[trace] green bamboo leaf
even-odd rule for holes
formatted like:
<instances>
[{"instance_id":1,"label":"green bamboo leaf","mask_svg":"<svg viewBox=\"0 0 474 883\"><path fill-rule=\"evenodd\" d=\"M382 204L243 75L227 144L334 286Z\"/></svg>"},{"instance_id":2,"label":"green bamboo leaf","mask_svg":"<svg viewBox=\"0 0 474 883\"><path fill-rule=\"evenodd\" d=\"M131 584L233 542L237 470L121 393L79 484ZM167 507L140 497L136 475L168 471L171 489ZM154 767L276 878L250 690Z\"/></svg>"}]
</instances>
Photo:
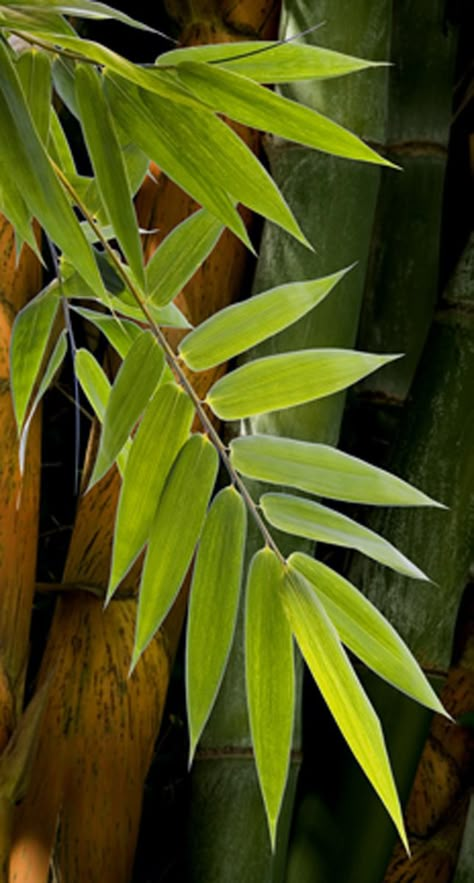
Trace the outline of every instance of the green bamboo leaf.
<instances>
[{"instance_id":1,"label":"green bamboo leaf","mask_svg":"<svg viewBox=\"0 0 474 883\"><path fill-rule=\"evenodd\" d=\"M52 86L51 71L51 61L49 56L44 52L32 49L21 53L16 62L17 71L31 115L41 141L45 144L48 137L50 122Z\"/></svg>"},{"instance_id":2,"label":"green bamboo leaf","mask_svg":"<svg viewBox=\"0 0 474 883\"><path fill-rule=\"evenodd\" d=\"M142 333L143 329L133 322L113 316L110 316L96 311L81 307L73 306L72 310L96 326L104 335L109 342L116 350L122 359L125 358L134 342Z\"/></svg>"},{"instance_id":3,"label":"green bamboo leaf","mask_svg":"<svg viewBox=\"0 0 474 883\"><path fill-rule=\"evenodd\" d=\"M301 574L289 566L281 596L291 627L303 656L341 732L358 762L389 813L407 850L408 844L398 797L379 720L352 668L335 630L316 594Z\"/></svg>"},{"instance_id":4,"label":"green bamboo leaf","mask_svg":"<svg viewBox=\"0 0 474 883\"><path fill-rule=\"evenodd\" d=\"M111 384L101 366L89 351L79 348L75 355L75 372L83 391L91 405L98 420L103 423L105 412L110 396ZM131 439L128 439L116 460L119 473L123 476L131 447Z\"/></svg>"},{"instance_id":5,"label":"green bamboo leaf","mask_svg":"<svg viewBox=\"0 0 474 883\"><path fill-rule=\"evenodd\" d=\"M414 700L436 712L449 717L410 650L390 624L367 598L349 582L329 567L303 553L292 553L287 562L302 574L316 593L341 640L355 655L380 676Z\"/></svg>"},{"instance_id":6,"label":"green bamboo leaf","mask_svg":"<svg viewBox=\"0 0 474 883\"><path fill-rule=\"evenodd\" d=\"M176 69L182 84L217 112L222 113L241 123L327 153L360 161L393 167L392 163L380 156L349 131L313 110L275 93L238 73L201 62L184 62Z\"/></svg>"},{"instance_id":7,"label":"green bamboo leaf","mask_svg":"<svg viewBox=\"0 0 474 883\"><path fill-rule=\"evenodd\" d=\"M343 389L400 356L385 356L339 349L308 349L261 358L244 365L218 380L209 391L206 401L217 416L225 420L232 420L286 408L324 397Z\"/></svg>"},{"instance_id":8,"label":"green bamboo leaf","mask_svg":"<svg viewBox=\"0 0 474 883\"><path fill-rule=\"evenodd\" d=\"M158 505L153 523L140 587L135 640L131 668L133 669L152 637L160 627L174 600L183 582L202 529L207 508L218 470L218 455L212 443L202 434L194 434L183 446L170 473Z\"/></svg>"},{"instance_id":9,"label":"green bamboo leaf","mask_svg":"<svg viewBox=\"0 0 474 883\"><path fill-rule=\"evenodd\" d=\"M27 206L8 169L4 163L0 162L0 210L11 223L15 231L16 251L18 256L25 241L36 255L39 261L43 263L34 232L32 226L32 215Z\"/></svg>"},{"instance_id":10,"label":"green bamboo leaf","mask_svg":"<svg viewBox=\"0 0 474 883\"><path fill-rule=\"evenodd\" d=\"M107 102L105 100L99 75L91 66L76 65L76 96L86 143L95 173L100 196L119 243L135 276L143 289L145 285L145 276L142 251L136 215L132 201L132 194L119 142L113 123Z\"/></svg>"},{"instance_id":11,"label":"green bamboo leaf","mask_svg":"<svg viewBox=\"0 0 474 883\"><path fill-rule=\"evenodd\" d=\"M197 553L191 590L187 624L186 653L186 689L190 742L189 758L191 763L198 742L215 702L228 660L238 612L247 523L246 508L241 496L233 487L226 487L216 496L207 515Z\"/></svg>"},{"instance_id":12,"label":"green bamboo leaf","mask_svg":"<svg viewBox=\"0 0 474 883\"><path fill-rule=\"evenodd\" d=\"M49 159L41 142L27 107L17 73L4 43L0 40L0 130L5 134L0 140L0 165L15 169L16 183L32 213L36 216L50 237L72 261L77 270L93 290L102 291L102 283L92 253L66 195L54 173Z\"/></svg>"},{"instance_id":13,"label":"green bamboo leaf","mask_svg":"<svg viewBox=\"0 0 474 883\"><path fill-rule=\"evenodd\" d=\"M317 280L286 284L260 294L241 303L231 305L209 318L183 339L179 347L179 352L186 363L192 370L199 371L219 364L237 355L294 323L322 301L347 272L347 269Z\"/></svg>"},{"instance_id":14,"label":"green bamboo leaf","mask_svg":"<svg viewBox=\"0 0 474 883\"><path fill-rule=\"evenodd\" d=\"M195 212L174 228L157 248L146 267L148 294L148 300L159 306L164 306L170 303L181 290L208 256L216 244L223 230L223 224L207 210L203 209Z\"/></svg>"},{"instance_id":15,"label":"green bamboo leaf","mask_svg":"<svg viewBox=\"0 0 474 883\"><path fill-rule=\"evenodd\" d=\"M60 14L48 11L46 8L42 9L21 8L16 4L14 8L11 4L3 4L0 8L0 28L4 28L10 30L20 30L27 33L31 33L47 31L53 33L74 34L72 27L64 19Z\"/></svg>"},{"instance_id":16,"label":"green bamboo leaf","mask_svg":"<svg viewBox=\"0 0 474 883\"><path fill-rule=\"evenodd\" d=\"M174 104L137 88L122 78L109 74L106 78L106 93L114 118L127 136L147 153L167 175L187 192L201 205L206 208L226 225L251 249L251 244L244 224L228 192L228 180L224 187L216 181L214 174L218 159L214 153L211 157L211 167L207 156L205 165L200 161L204 144L196 154L194 148L200 145L192 123L198 124L197 115L181 114L186 108L180 107L178 112ZM211 117L204 109L203 120L199 122L199 130ZM193 143L193 151L189 150L189 143ZM206 144L209 137L205 134Z\"/></svg>"},{"instance_id":17,"label":"green bamboo leaf","mask_svg":"<svg viewBox=\"0 0 474 883\"><path fill-rule=\"evenodd\" d=\"M57 283L53 283L31 301L18 313L13 326L10 350L10 369L13 404L18 431L21 433L30 399L35 386L50 338L53 326L59 307L59 302Z\"/></svg>"},{"instance_id":18,"label":"green bamboo leaf","mask_svg":"<svg viewBox=\"0 0 474 883\"><path fill-rule=\"evenodd\" d=\"M63 15L67 15L98 20L111 19L118 21L134 28L154 33L158 33L154 28L128 16L124 13L103 3L92 0L68 0L68 2L61 2L61 0L15 0L11 2L6 1L5 5L13 8L18 7L32 14L44 10L52 10Z\"/></svg>"},{"instance_id":19,"label":"green bamboo leaf","mask_svg":"<svg viewBox=\"0 0 474 883\"><path fill-rule=\"evenodd\" d=\"M99 448L90 484L88 490L106 473L113 463L139 419L159 383L164 367L164 354L149 331L143 332L132 345L120 368L112 388L105 412Z\"/></svg>"},{"instance_id":20,"label":"green bamboo leaf","mask_svg":"<svg viewBox=\"0 0 474 883\"><path fill-rule=\"evenodd\" d=\"M49 147L50 153L56 163L66 175L68 177L74 177L77 173L74 158L57 112L51 106L50 121L50 134Z\"/></svg>"},{"instance_id":21,"label":"green bamboo leaf","mask_svg":"<svg viewBox=\"0 0 474 883\"><path fill-rule=\"evenodd\" d=\"M51 384L65 357L67 350L66 330L63 330L60 334L49 360L39 386L21 433L19 441L19 456L20 472L23 473L25 461L27 440L31 423L39 405L45 393Z\"/></svg>"},{"instance_id":22,"label":"green bamboo leaf","mask_svg":"<svg viewBox=\"0 0 474 883\"><path fill-rule=\"evenodd\" d=\"M354 549L406 576L416 579L429 581L427 576L389 542L364 526L334 510L307 499L287 494L267 493L260 498L260 504L267 520L275 527L287 533L327 543Z\"/></svg>"},{"instance_id":23,"label":"green bamboo leaf","mask_svg":"<svg viewBox=\"0 0 474 883\"><path fill-rule=\"evenodd\" d=\"M294 487L324 497L358 503L397 506L425 506L444 507L400 478L328 445L298 441L288 438L254 434L256 435L237 437L230 442L230 458L235 469L248 477L272 483Z\"/></svg>"},{"instance_id":24,"label":"green bamboo leaf","mask_svg":"<svg viewBox=\"0 0 474 883\"><path fill-rule=\"evenodd\" d=\"M245 622L245 662L247 698L253 747L259 780L265 806L273 849L275 848L276 830L283 796L288 775L295 708L295 685L293 644L291 630L281 602L284 574L284 568L270 549L265 548L255 554L250 565L247 584Z\"/></svg>"},{"instance_id":25,"label":"green bamboo leaf","mask_svg":"<svg viewBox=\"0 0 474 883\"><path fill-rule=\"evenodd\" d=\"M180 65L183 61L220 63L225 69L239 73L257 82L269 84L285 83L297 80L334 78L368 68L384 66L384 62L375 62L347 55L321 47L305 45L294 41L283 43L276 41L239 41L239 42L187 47L169 51L159 56L156 62L158 66Z\"/></svg>"},{"instance_id":26,"label":"green bamboo leaf","mask_svg":"<svg viewBox=\"0 0 474 883\"><path fill-rule=\"evenodd\" d=\"M148 538L153 519L164 485L175 459L190 433L194 412L193 404L183 390L174 383L166 383L160 386L148 405L136 434L124 476L117 510L109 585L107 596L107 602L112 597L113 593L140 553Z\"/></svg>"}]
</instances>

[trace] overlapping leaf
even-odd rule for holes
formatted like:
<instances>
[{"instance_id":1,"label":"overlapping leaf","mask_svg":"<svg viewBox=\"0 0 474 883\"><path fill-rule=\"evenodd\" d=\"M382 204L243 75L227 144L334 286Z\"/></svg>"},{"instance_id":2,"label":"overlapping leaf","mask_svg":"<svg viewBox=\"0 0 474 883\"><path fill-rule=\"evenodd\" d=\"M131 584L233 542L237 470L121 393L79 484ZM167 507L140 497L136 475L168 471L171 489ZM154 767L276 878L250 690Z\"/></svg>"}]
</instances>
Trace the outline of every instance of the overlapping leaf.
<instances>
[{"instance_id":1,"label":"overlapping leaf","mask_svg":"<svg viewBox=\"0 0 474 883\"><path fill-rule=\"evenodd\" d=\"M249 570L246 597L245 630L245 656L247 699L255 760L269 824L272 846L275 845L276 829L288 773L295 707L295 691L293 645L291 630L281 603L281 595L284 578L284 567L270 549L266 548L256 553L251 562Z\"/></svg>"},{"instance_id":2,"label":"overlapping leaf","mask_svg":"<svg viewBox=\"0 0 474 883\"><path fill-rule=\"evenodd\" d=\"M135 640L132 662L133 667L159 627L170 608L182 584L202 529L207 508L217 474L218 456L214 446L202 434L194 434L183 446L170 473L160 500L152 526L140 589Z\"/></svg>"},{"instance_id":3,"label":"overlapping leaf","mask_svg":"<svg viewBox=\"0 0 474 883\"><path fill-rule=\"evenodd\" d=\"M408 846L402 814L380 723L349 661L333 626L316 594L303 576L289 566L281 596L291 627L303 656L338 726L360 765L389 813L407 850Z\"/></svg>"},{"instance_id":4,"label":"overlapping leaf","mask_svg":"<svg viewBox=\"0 0 474 883\"><path fill-rule=\"evenodd\" d=\"M68 0L64 2L60 0L4 0L4 5L10 9L18 9L28 12L32 15L45 11L54 11L59 14L100 20L105 19L113 19L132 27L156 33L155 29L141 22L134 19L122 12L103 3L92 0Z\"/></svg>"},{"instance_id":5,"label":"overlapping leaf","mask_svg":"<svg viewBox=\"0 0 474 883\"><path fill-rule=\"evenodd\" d=\"M267 520L275 527L290 534L357 550L371 558L413 579L429 580L422 571L386 540L369 529L346 516L311 500L287 494L267 493L260 498L260 504Z\"/></svg>"},{"instance_id":6,"label":"overlapping leaf","mask_svg":"<svg viewBox=\"0 0 474 883\"><path fill-rule=\"evenodd\" d=\"M52 83L51 78L51 60L47 54L36 50L29 50L21 53L16 63L17 70L31 115L39 136L44 144L47 140L50 124Z\"/></svg>"},{"instance_id":7,"label":"overlapping leaf","mask_svg":"<svg viewBox=\"0 0 474 883\"><path fill-rule=\"evenodd\" d=\"M237 355L294 323L321 302L348 271L344 270L323 278L306 282L290 283L260 294L242 303L232 305L220 311L201 324L182 341L179 348L179 353L191 369L198 371L217 365Z\"/></svg>"},{"instance_id":8,"label":"overlapping leaf","mask_svg":"<svg viewBox=\"0 0 474 883\"><path fill-rule=\"evenodd\" d=\"M83 391L91 405L98 420L103 423L105 413L110 396L111 384L101 366L88 350L80 348L75 355L75 372ZM119 472L123 475L131 447L131 440L127 439L121 451L117 456L116 461Z\"/></svg>"},{"instance_id":9,"label":"overlapping leaf","mask_svg":"<svg viewBox=\"0 0 474 883\"><path fill-rule=\"evenodd\" d=\"M20 436L19 449L19 455L20 471L23 472L25 462L27 441L31 423L42 398L52 382L64 359L67 349L66 331L62 331L54 347L41 380Z\"/></svg>"},{"instance_id":10,"label":"overlapping leaf","mask_svg":"<svg viewBox=\"0 0 474 883\"><path fill-rule=\"evenodd\" d=\"M221 419L230 420L240 419L261 413L287 408L326 396L344 389L399 356L384 356L348 350L328 349L308 349L261 358L244 365L217 381L208 393L207 402L216 415Z\"/></svg>"},{"instance_id":11,"label":"overlapping leaf","mask_svg":"<svg viewBox=\"0 0 474 883\"><path fill-rule=\"evenodd\" d=\"M186 690L190 740L190 761L194 755L195 749L213 706L224 674L231 646L238 611L245 544L247 515L246 508L241 496L233 487L227 487L216 496L206 518L195 562L187 623L186 654Z\"/></svg>"},{"instance_id":12,"label":"overlapping leaf","mask_svg":"<svg viewBox=\"0 0 474 883\"><path fill-rule=\"evenodd\" d=\"M72 309L77 313L92 323L100 330L122 358L125 358L130 348L134 342L141 334L142 330L136 323L104 314L96 311L81 307L73 306Z\"/></svg>"}]
</instances>

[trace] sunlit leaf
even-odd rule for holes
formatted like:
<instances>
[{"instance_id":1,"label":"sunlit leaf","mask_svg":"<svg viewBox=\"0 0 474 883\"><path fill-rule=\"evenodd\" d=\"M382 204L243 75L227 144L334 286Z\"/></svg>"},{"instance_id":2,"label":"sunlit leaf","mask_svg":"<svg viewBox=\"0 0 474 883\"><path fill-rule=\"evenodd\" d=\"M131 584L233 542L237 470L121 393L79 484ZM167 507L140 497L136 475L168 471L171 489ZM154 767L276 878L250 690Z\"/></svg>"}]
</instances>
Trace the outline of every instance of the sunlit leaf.
<instances>
[{"instance_id":1,"label":"sunlit leaf","mask_svg":"<svg viewBox=\"0 0 474 883\"><path fill-rule=\"evenodd\" d=\"M45 3L43 8L22 8L18 5L14 6L9 4L4 3L0 8L0 28L22 31L28 33L48 31L52 33L75 34L72 28L59 13L48 11L49 3Z\"/></svg>"},{"instance_id":2,"label":"sunlit leaf","mask_svg":"<svg viewBox=\"0 0 474 883\"><path fill-rule=\"evenodd\" d=\"M244 475L267 482L294 487L325 497L353 502L377 505L404 506L442 506L398 477L327 445L298 441L293 439L256 434L234 438L230 443L230 455L233 466Z\"/></svg>"},{"instance_id":3,"label":"sunlit leaf","mask_svg":"<svg viewBox=\"0 0 474 883\"><path fill-rule=\"evenodd\" d=\"M65 357L67 350L66 332L63 330L60 334L49 360L42 378L22 430L19 443L19 456L20 470L23 474L25 461L27 441L31 423L39 405L45 393L51 384Z\"/></svg>"},{"instance_id":4,"label":"sunlit leaf","mask_svg":"<svg viewBox=\"0 0 474 883\"><path fill-rule=\"evenodd\" d=\"M416 701L438 713L446 715L441 703L411 652L395 630L370 601L348 581L327 566L303 553L292 553L287 562L303 575L316 593L341 640L355 655L380 676Z\"/></svg>"},{"instance_id":5,"label":"sunlit leaf","mask_svg":"<svg viewBox=\"0 0 474 883\"><path fill-rule=\"evenodd\" d=\"M130 348L134 342L141 334L142 330L136 323L132 322L82 307L73 306L72 309L77 313L92 323L102 332L109 342L116 350L123 360L126 356Z\"/></svg>"},{"instance_id":6,"label":"sunlit leaf","mask_svg":"<svg viewBox=\"0 0 474 883\"><path fill-rule=\"evenodd\" d=\"M220 67L199 62L183 62L177 69L178 76L185 86L213 109L245 125L268 132L315 149L351 159L383 165L392 166L389 161L380 156L349 131L315 111L273 92L242 75Z\"/></svg>"},{"instance_id":7,"label":"sunlit leaf","mask_svg":"<svg viewBox=\"0 0 474 883\"><path fill-rule=\"evenodd\" d=\"M273 849L275 844L277 824L288 774L294 717L295 699L293 644L291 630L281 603L284 569L273 552L266 548L254 554L249 570L246 597L245 632L246 677L247 697L252 741L259 780L264 800Z\"/></svg>"},{"instance_id":8,"label":"sunlit leaf","mask_svg":"<svg viewBox=\"0 0 474 883\"><path fill-rule=\"evenodd\" d=\"M231 420L286 408L326 396L346 388L399 356L384 356L348 350L330 349L310 349L261 358L244 365L218 380L208 393L207 402L216 415L222 419Z\"/></svg>"},{"instance_id":9,"label":"sunlit leaf","mask_svg":"<svg viewBox=\"0 0 474 883\"><path fill-rule=\"evenodd\" d=\"M10 351L10 367L12 396L18 431L22 429L28 406L46 351L55 319L59 308L59 301L57 285L53 283L47 289L27 304L16 317L13 327Z\"/></svg>"},{"instance_id":10,"label":"sunlit leaf","mask_svg":"<svg viewBox=\"0 0 474 883\"><path fill-rule=\"evenodd\" d=\"M408 846L402 814L380 723L356 675L338 638L337 633L316 594L301 574L289 566L281 596L291 627L303 656L341 732L362 768L390 815L407 850Z\"/></svg>"},{"instance_id":11,"label":"sunlit leaf","mask_svg":"<svg viewBox=\"0 0 474 883\"><path fill-rule=\"evenodd\" d=\"M135 437L125 473L118 505L114 536L111 571L107 599L111 597L116 588L136 559L148 539L152 522L164 485L177 454L189 435L195 410L190 400L183 390L174 383L166 383L157 390L147 407Z\"/></svg>"},{"instance_id":12,"label":"sunlit leaf","mask_svg":"<svg viewBox=\"0 0 474 883\"><path fill-rule=\"evenodd\" d=\"M307 499L287 494L267 493L260 498L260 504L267 520L275 527L287 533L357 550L371 558L413 579L428 580L427 576L389 542L366 527L334 510Z\"/></svg>"},{"instance_id":13,"label":"sunlit leaf","mask_svg":"<svg viewBox=\"0 0 474 883\"><path fill-rule=\"evenodd\" d=\"M241 495L232 487L227 487L217 495L211 506L205 522L195 561L187 624L186 655L186 688L190 743L189 757L191 762L200 737L215 702L228 660L238 611L245 544L247 513Z\"/></svg>"},{"instance_id":14,"label":"sunlit leaf","mask_svg":"<svg viewBox=\"0 0 474 883\"><path fill-rule=\"evenodd\" d=\"M59 0L15 0L5 5L21 8L35 14L37 10L54 10L58 13L68 15L99 20L112 19L138 29L158 33L154 28L134 19L122 12L103 3L92 0L67 0L63 2Z\"/></svg>"},{"instance_id":15,"label":"sunlit leaf","mask_svg":"<svg viewBox=\"0 0 474 883\"><path fill-rule=\"evenodd\" d=\"M177 65L185 61L194 61L220 63L225 69L242 74L261 83L273 84L290 82L296 80L333 78L384 64L354 57L321 47L307 45L293 41L282 43L275 41L241 41L201 46L192 46L169 51L159 56L156 63L160 66Z\"/></svg>"},{"instance_id":16,"label":"sunlit leaf","mask_svg":"<svg viewBox=\"0 0 474 883\"><path fill-rule=\"evenodd\" d=\"M224 228L222 223L208 211L204 209L192 214L173 229L157 248L146 267L148 294L148 300L159 306L164 306L173 300L208 256L216 244Z\"/></svg>"},{"instance_id":17,"label":"sunlit leaf","mask_svg":"<svg viewBox=\"0 0 474 883\"><path fill-rule=\"evenodd\" d=\"M87 350L80 348L75 355L74 370L84 393L91 405L98 420L103 423L105 413L110 394L111 384L102 368L92 354ZM131 447L131 440L128 439L116 459L117 466L121 475L123 475Z\"/></svg>"},{"instance_id":18,"label":"sunlit leaf","mask_svg":"<svg viewBox=\"0 0 474 883\"><path fill-rule=\"evenodd\" d=\"M141 287L145 288L145 277L141 244L131 190L117 135L115 131L108 105L105 100L99 75L91 66L78 65L76 69L76 96L86 143L95 173L100 195L110 221L114 228L118 240L133 272Z\"/></svg>"},{"instance_id":19,"label":"sunlit leaf","mask_svg":"<svg viewBox=\"0 0 474 883\"><path fill-rule=\"evenodd\" d=\"M160 500L152 526L140 589L135 640L132 662L132 669L136 664L141 654L158 629L169 610L182 584L202 529L209 500L213 489L218 467L218 455L212 443L203 435L195 434L183 446L170 473Z\"/></svg>"},{"instance_id":20,"label":"sunlit leaf","mask_svg":"<svg viewBox=\"0 0 474 883\"><path fill-rule=\"evenodd\" d=\"M313 281L286 284L255 296L241 303L231 305L209 318L183 339L179 347L180 354L190 368L197 371L205 369L224 362L287 327L303 316L324 299L348 270L344 270L338 273Z\"/></svg>"},{"instance_id":21,"label":"sunlit leaf","mask_svg":"<svg viewBox=\"0 0 474 883\"><path fill-rule=\"evenodd\" d=\"M51 60L47 54L32 48L20 54L16 63L17 70L31 115L39 136L44 144L47 140L49 131L51 107L51 92L52 88L51 77Z\"/></svg>"},{"instance_id":22,"label":"sunlit leaf","mask_svg":"<svg viewBox=\"0 0 474 883\"><path fill-rule=\"evenodd\" d=\"M80 274L95 291L102 292L102 283L90 249L67 197L52 168L48 157L37 133L24 99L17 73L4 43L0 40L0 75L2 86L0 93L0 130L9 136L0 138L0 165L15 170L16 183L32 213L36 216L50 237L70 259Z\"/></svg>"},{"instance_id":23,"label":"sunlit leaf","mask_svg":"<svg viewBox=\"0 0 474 883\"><path fill-rule=\"evenodd\" d=\"M89 489L108 471L140 417L159 383L164 367L164 358L163 353L150 332L143 332L133 344L121 366L112 388L105 412L99 448Z\"/></svg>"}]
</instances>

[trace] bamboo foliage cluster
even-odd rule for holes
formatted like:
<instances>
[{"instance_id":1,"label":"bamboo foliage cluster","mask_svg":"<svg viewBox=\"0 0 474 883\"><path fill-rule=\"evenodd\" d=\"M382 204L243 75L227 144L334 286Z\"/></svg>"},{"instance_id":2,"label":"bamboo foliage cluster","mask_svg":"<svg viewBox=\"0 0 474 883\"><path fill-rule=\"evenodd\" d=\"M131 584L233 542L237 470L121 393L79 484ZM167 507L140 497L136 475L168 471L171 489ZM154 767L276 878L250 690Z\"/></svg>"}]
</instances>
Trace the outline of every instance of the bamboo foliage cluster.
<instances>
[{"instance_id":1,"label":"bamboo foliage cluster","mask_svg":"<svg viewBox=\"0 0 474 883\"><path fill-rule=\"evenodd\" d=\"M253 249L236 203L250 207L311 248L282 195L264 167L218 115L337 156L384 166L392 165L348 131L322 115L268 90L266 84L349 74L377 64L296 43L252 43L172 50L150 67L135 65L97 43L80 38L63 15L109 17L142 26L100 3L82 1L66 3L6 3L0 17L0 124L6 135L0 143L0 209L15 227L17 250L25 242L38 252L30 221L37 218L49 240L57 272L54 281L19 314L14 327L11 351L12 392L20 442L21 467L31 422L70 345L80 386L103 427L88 491L117 463L122 478L106 604L145 548L131 670L164 622L196 553L188 621L186 679L191 760L217 695L229 655L241 592L245 582L247 699L255 758L273 843L289 764L295 701L293 638L300 649L340 729L406 842L400 807L378 718L353 670L344 645L390 683L430 709L445 712L411 653L380 613L346 580L304 553L282 554L271 529L354 549L406 576L426 580L421 570L381 536L301 492L335 500L391 506L440 505L396 477L324 445L259 434L224 445L209 414L224 421L242 420L333 395L398 357L333 348L307 349L256 358L214 381L203 402L189 379L189 371L205 371L233 358L292 325L329 296L347 269L316 280L289 283L227 308L194 328L172 300L203 262L226 227ZM145 267L133 200L152 160L203 207L171 232ZM70 332L71 310L93 322L117 351L122 363L112 385L91 351L75 348ZM65 132L51 102L53 87L79 121L94 174L79 175ZM243 573L247 521L261 533L261 546ZM247 479L271 482L278 488L254 500ZM169 327L188 331L175 353L162 330ZM230 482L214 496L220 461L227 471ZM33 47L17 54L7 40L12 34ZM197 415L202 431L192 428Z\"/></svg>"}]
</instances>

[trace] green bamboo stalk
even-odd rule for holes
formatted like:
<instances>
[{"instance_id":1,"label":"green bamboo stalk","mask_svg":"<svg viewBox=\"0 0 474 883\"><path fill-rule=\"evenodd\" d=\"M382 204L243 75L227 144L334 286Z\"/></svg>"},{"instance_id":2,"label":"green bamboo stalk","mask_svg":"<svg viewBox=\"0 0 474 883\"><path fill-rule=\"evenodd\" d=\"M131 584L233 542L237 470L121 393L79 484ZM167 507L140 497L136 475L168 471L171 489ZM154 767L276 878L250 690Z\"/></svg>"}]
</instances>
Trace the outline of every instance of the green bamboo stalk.
<instances>
[{"instance_id":1,"label":"green bamboo stalk","mask_svg":"<svg viewBox=\"0 0 474 883\"><path fill-rule=\"evenodd\" d=\"M272 226L265 225L253 293L290 280L314 278L359 260L359 266L342 282L335 294L312 315L251 353L250 357L308 346L350 346L355 339L381 170L336 160L284 142L268 140L267 149L271 171L315 248L315 254L309 253ZM190 829L190 879L212 883L245 879L246 883L267 883L284 880L287 840L299 763L301 739L299 706L295 730L293 762L279 831L276 854L271 856L268 834L252 756L245 697L242 622L239 622L229 665L217 703L203 737L193 771ZM379 142L384 139L387 72L383 70L325 85L295 85L284 93L330 114L365 137ZM325 30L317 34L318 42L354 54L383 59L388 50L388 3L360 0L350 5L335 1L318 4L317 17L331 21ZM344 403L343 395L250 421L248 431L294 436L313 441L337 442ZM284 38L315 23L314 4L288 1L283 8L281 34ZM246 555L250 557L262 542L251 534Z\"/></svg>"}]
</instances>

